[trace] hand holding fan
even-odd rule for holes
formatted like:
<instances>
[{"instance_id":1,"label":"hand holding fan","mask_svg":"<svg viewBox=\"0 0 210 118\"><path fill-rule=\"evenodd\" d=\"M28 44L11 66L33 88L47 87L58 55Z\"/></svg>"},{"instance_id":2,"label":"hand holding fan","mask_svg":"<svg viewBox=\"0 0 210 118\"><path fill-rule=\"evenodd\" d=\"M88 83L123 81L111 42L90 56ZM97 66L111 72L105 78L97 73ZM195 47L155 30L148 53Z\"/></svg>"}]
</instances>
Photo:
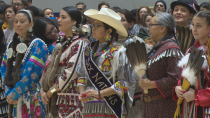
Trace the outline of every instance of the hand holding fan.
<instances>
[{"instance_id":1,"label":"hand holding fan","mask_svg":"<svg viewBox=\"0 0 210 118\"><path fill-rule=\"evenodd\" d=\"M140 38L136 36L135 36L132 38L128 39L125 43L126 50L126 54L131 65L134 70L138 75L140 77L144 76L146 74L147 58L147 50L146 45L143 39ZM144 89L144 93L147 94L148 92L149 91Z\"/></svg>"}]
</instances>

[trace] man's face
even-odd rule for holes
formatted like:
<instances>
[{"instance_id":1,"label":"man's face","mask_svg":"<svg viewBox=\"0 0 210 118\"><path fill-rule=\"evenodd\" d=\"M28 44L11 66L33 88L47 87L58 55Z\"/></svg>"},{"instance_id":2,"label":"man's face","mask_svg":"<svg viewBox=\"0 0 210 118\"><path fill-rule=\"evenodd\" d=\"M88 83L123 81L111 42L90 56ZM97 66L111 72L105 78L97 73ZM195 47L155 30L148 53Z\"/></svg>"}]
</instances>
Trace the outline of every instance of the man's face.
<instances>
[{"instance_id":1,"label":"man's face","mask_svg":"<svg viewBox=\"0 0 210 118\"><path fill-rule=\"evenodd\" d=\"M83 15L84 9L84 5L77 5L76 7L78 8L81 13L81 15Z\"/></svg>"},{"instance_id":2,"label":"man's face","mask_svg":"<svg viewBox=\"0 0 210 118\"><path fill-rule=\"evenodd\" d=\"M12 4L16 7L18 11L25 8L24 3L23 5L22 0L13 0Z\"/></svg>"}]
</instances>

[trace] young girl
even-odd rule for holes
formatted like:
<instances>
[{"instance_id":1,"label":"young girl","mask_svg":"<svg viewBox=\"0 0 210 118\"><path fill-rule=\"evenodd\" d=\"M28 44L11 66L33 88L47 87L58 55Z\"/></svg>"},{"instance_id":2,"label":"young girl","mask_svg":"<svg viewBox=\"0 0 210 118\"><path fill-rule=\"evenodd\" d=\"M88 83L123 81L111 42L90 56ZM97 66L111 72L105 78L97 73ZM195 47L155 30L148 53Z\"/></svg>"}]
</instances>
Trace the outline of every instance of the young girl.
<instances>
[{"instance_id":1,"label":"young girl","mask_svg":"<svg viewBox=\"0 0 210 118\"><path fill-rule=\"evenodd\" d=\"M40 89L39 79L41 75L44 68L45 62L47 59L48 52L46 44L40 39L33 36L32 37L33 18L30 12L26 10L20 10L16 14L14 22L14 27L15 33L12 42L8 46L5 56L3 58L1 68L1 74L4 81L5 87L5 95L9 104L14 106L14 110L13 117L21 118L36 117L42 118L45 117L45 110L41 101L40 94Z\"/></svg>"},{"instance_id":2,"label":"young girl","mask_svg":"<svg viewBox=\"0 0 210 118\"><path fill-rule=\"evenodd\" d=\"M204 58L204 62L202 67L198 75L194 75L198 77L197 78L194 85L190 85L192 86L186 91L181 87L183 82L182 82L184 77L188 79L183 73L185 72L183 71L182 72L182 76L184 76L179 78L178 84L173 91L173 96L174 100L177 100L178 98L183 99L183 103L180 106L182 112L181 113L183 118L204 118L209 117L210 107L210 86L209 71L207 63L206 58ZM194 16L194 17L192 21L192 30L194 37L197 41L195 42L195 46L196 50L199 49L203 49L203 54L202 56L208 55L206 57L210 56L208 54L209 48L208 50L206 45L210 44L206 42L209 41L210 32L210 11L203 11L198 13ZM189 57L187 57L191 51L192 47L187 50L186 55L186 56L182 58L178 65L178 66L183 67L183 66L186 67L187 61ZM182 69L184 70L185 68Z\"/></svg>"}]
</instances>

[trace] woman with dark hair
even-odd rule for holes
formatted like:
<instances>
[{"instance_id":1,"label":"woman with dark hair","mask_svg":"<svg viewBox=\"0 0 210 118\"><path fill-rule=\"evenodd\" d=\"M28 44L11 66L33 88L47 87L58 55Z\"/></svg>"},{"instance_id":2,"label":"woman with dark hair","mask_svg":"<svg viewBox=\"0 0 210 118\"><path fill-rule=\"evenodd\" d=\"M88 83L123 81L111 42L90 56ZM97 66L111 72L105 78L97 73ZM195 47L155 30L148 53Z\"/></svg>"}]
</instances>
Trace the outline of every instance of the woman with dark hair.
<instances>
[{"instance_id":1,"label":"woman with dark hair","mask_svg":"<svg viewBox=\"0 0 210 118\"><path fill-rule=\"evenodd\" d=\"M124 95L127 91L132 82L131 71L127 57L125 53L125 48L121 45L116 42L118 39L117 34L127 38L128 34L125 28L120 22L121 17L117 13L112 10L108 8L101 8L100 11L92 9L84 12L85 15L95 19L93 25L92 31L93 37L96 40L91 43L87 46L82 54L82 60L77 69L77 73L79 77L78 82L78 86L80 93L79 100L85 103L83 110L83 118L97 118L118 117L122 117L122 115L126 114L125 110Z\"/></svg>"},{"instance_id":2,"label":"woman with dark hair","mask_svg":"<svg viewBox=\"0 0 210 118\"><path fill-rule=\"evenodd\" d=\"M80 62L81 53L84 47L89 43L88 41L84 36L80 34L78 29L81 22L81 16L80 12L77 8L72 6L68 6L63 8L60 13L60 17L58 21L59 25L59 30L65 33L65 35L63 39L57 40L56 44L50 59L49 64L45 67L46 73L42 75L42 86L41 93L42 101L45 103L50 105L49 109L48 109L50 112L49 117L69 117L82 118L82 114L81 111L82 109L82 105L78 98L79 95L76 89L77 80L78 80L75 70L77 66ZM47 102L51 102L50 104Z\"/></svg>"},{"instance_id":3,"label":"woman with dark hair","mask_svg":"<svg viewBox=\"0 0 210 118\"><path fill-rule=\"evenodd\" d=\"M6 38L6 44L8 44L12 39L15 32L13 28L14 28L14 23L15 15L17 11L16 7L12 5L7 5L6 7L5 5L4 12L4 17L6 22L8 23L9 27L4 30L5 40Z\"/></svg>"},{"instance_id":4,"label":"woman with dark hair","mask_svg":"<svg viewBox=\"0 0 210 118\"><path fill-rule=\"evenodd\" d=\"M1 69L2 78L4 79L5 88L5 94L8 103L14 107L13 113L11 113L11 109L9 114L11 115L13 114L13 117L21 118L24 117L26 118L31 117L37 117L41 118L45 117L45 109L41 101L40 94L40 87L39 80L41 75L44 68L45 62L47 58L48 52L46 44L40 39L32 35L33 17L29 11L25 10L21 10L17 12L14 21L14 29L16 33L14 34L13 39L8 45L6 52L3 58Z\"/></svg>"},{"instance_id":5,"label":"woman with dark hair","mask_svg":"<svg viewBox=\"0 0 210 118\"><path fill-rule=\"evenodd\" d=\"M46 17L44 18L50 17L54 17L53 10L50 8L46 8L43 10L42 11L40 15L40 17Z\"/></svg>"},{"instance_id":6,"label":"woman with dark hair","mask_svg":"<svg viewBox=\"0 0 210 118\"><path fill-rule=\"evenodd\" d=\"M101 8L110 8L110 5L106 2L102 1L104 2L99 3L98 8L99 11Z\"/></svg>"},{"instance_id":7,"label":"woman with dark hair","mask_svg":"<svg viewBox=\"0 0 210 118\"><path fill-rule=\"evenodd\" d=\"M0 118L8 118L7 114L8 113L4 112L8 110L8 106L7 106L8 104L5 98L6 98L4 94L5 94L4 86L2 77L1 76L1 72L0 74L0 96L1 94L0 103L0 111L1 115L0 113ZM6 45L4 40L5 40L3 31L4 30L0 29L0 62L2 62L3 57L6 49ZM2 25L1 23L0 28ZM0 65L1 67L1 64Z\"/></svg>"},{"instance_id":8,"label":"woman with dark hair","mask_svg":"<svg viewBox=\"0 0 210 118\"><path fill-rule=\"evenodd\" d=\"M41 17L34 23L33 30L33 34L37 37L41 39L46 43L48 47L54 43L58 38L58 33L59 31L57 25L55 25L55 24L52 20L42 17ZM51 50L50 52L52 52Z\"/></svg>"},{"instance_id":9,"label":"woman with dark hair","mask_svg":"<svg viewBox=\"0 0 210 118\"><path fill-rule=\"evenodd\" d=\"M142 21L141 19L142 28L140 28L138 34L137 32L137 36L138 36L143 39L144 39L144 40L150 36L148 31L147 30L149 23L151 20L153 16L152 14L147 14L143 16Z\"/></svg>"},{"instance_id":10,"label":"woman with dark hair","mask_svg":"<svg viewBox=\"0 0 210 118\"><path fill-rule=\"evenodd\" d=\"M200 9L199 5L194 1L196 0L178 0L173 2L172 2L170 6L171 10L172 10L172 14L175 20L177 26L178 25L187 27L191 27L191 20L193 16L196 12L200 10Z\"/></svg>"},{"instance_id":11,"label":"woman with dark hair","mask_svg":"<svg viewBox=\"0 0 210 118\"><path fill-rule=\"evenodd\" d=\"M139 8L136 13L136 23L133 28L134 35L135 34L137 34L138 33L140 28L142 28L142 26L141 21L144 15L147 14L151 14L151 12L150 8L146 6L143 6Z\"/></svg>"},{"instance_id":12,"label":"woman with dark hair","mask_svg":"<svg viewBox=\"0 0 210 118\"><path fill-rule=\"evenodd\" d=\"M121 23L125 28L127 32L131 35L133 35L131 31L130 33L130 31L132 28L134 24L134 19L132 13L126 9L120 9L115 12L121 17ZM124 37L120 35L117 37L119 38L118 41L120 44L124 45L125 41L127 38L128 37Z\"/></svg>"}]
</instances>

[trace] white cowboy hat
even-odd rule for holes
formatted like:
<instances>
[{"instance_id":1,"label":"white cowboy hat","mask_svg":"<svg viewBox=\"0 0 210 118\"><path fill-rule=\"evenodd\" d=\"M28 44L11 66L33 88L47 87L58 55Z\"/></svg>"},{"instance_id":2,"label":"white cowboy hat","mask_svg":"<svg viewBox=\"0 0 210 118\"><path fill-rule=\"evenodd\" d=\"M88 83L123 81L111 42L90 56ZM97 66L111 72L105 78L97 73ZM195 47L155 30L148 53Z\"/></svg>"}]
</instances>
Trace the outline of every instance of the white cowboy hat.
<instances>
[{"instance_id":1,"label":"white cowboy hat","mask_svg":"<svg viewBox=\"0 0 210 118\"><path fill-rule=\"evenodd\" d=\"M112 10L108 8L101 8L101 10L100 11L93 9L88 10L84 12L85 15L97 20L101 21L109 25L117 30L117 33L121 35L122 36L127 37L128 35L127 31L126 30L122 24L121 23L121 18L117 13Z\"/></svg>"}]
</instances>

